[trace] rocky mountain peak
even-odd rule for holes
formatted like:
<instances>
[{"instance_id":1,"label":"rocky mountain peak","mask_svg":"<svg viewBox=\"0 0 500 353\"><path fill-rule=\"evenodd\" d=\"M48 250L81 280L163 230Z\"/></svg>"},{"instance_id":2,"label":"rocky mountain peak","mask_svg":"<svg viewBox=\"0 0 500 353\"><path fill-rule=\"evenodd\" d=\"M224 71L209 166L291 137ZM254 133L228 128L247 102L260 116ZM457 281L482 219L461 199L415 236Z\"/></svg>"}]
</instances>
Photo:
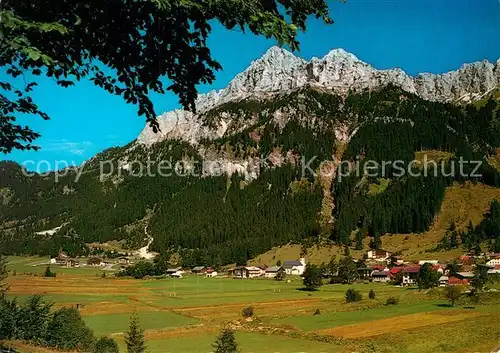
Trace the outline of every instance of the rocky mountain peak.
<instances>
[{"instance_id":1,"label":"rocky mountain peak","mask_svg":"<svg viewBox=\"0 0 500 353\"><path fill-rule=\"evenodd\" d=\"M266 51L262 57L252 62L252 64L261 62L265 63L278 64L284 60L297 61L301 61L305 62L306 61L296 56L291 52L283 48L276 46L272 46Z\"/></svg>"},{"instance_id":2,"label":"rocky mountain peak","mask_svg":"<svg viewBox=\"0 0 500 353\"><path fill-rule=\"evenodd\" d=\"M297 57L290 52L281 48L274 46L269 49L260 59L253 61L249 67L244 71L236 76L229 84L227 90L231 93L240 94L244 92L248 93L269 92L287 90L303 85L307 79L304 68L307 63L307 61Z\"/></svg>"},{"instance_id":3,"label":"rocky mountain peak","mask_svg":"<svg viewBox=\"0 0 500 353\"><path fill-rule=\"evenodd\" d=\"M332 50L327 54L323 57L323 60L347 60L360 62L360 60L353 54L348 52L341 48L337 48Z\"/></svg>"},{"instance_id":4,"label":"rocky mountain peak","mask_svg":"<svg viewBox=\"0 0 500 353\"><path fill-rule=\"evenodd\" d=\"M273 46L260 58L252 62L249 67L231 80L226 88L200 95L196 102L198 113L203 113L227 102L237 101L250 97L261 99L271 99L275 94L290 91L308 85L320 87L338 95L345 95L352 91L373 90L392 84L427 100L438 101L462 101L469 102L480 97L500 84L500 58L495 64L487 61L465 64L458 70L438 75L425 73L412 77L400 69L379 70L364 62L343 49L333 49L321 59L315 57L307 61L282 48ZM195 144L202 138L220 138L226 131L226 126L220 126L213 130L203 125L197 115L181 110L176 110L162 114L158 119L162 132L154 134L148 125L137 139L138 143L149 145L170 138L178 138Z\"/></svg>"}]
</instances>

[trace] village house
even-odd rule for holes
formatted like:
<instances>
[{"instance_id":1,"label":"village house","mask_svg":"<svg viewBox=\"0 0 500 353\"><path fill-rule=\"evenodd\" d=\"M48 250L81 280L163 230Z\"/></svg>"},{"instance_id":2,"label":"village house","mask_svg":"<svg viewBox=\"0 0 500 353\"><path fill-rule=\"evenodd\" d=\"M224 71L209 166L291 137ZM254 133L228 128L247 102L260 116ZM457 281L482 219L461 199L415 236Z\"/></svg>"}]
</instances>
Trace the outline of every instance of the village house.
<instances>
[{"instance_id":1,"label":"village house","mask_svg":"<svg viewBox=\"0 0 500 353\"><path fill-rule=\"evenodd\" d=\"M130 262L132 262L130 258L126 256L122 256L118 258L118 264L123 265L128 265L132 263Z\"/></svg>"},{"instance_id":2,"label":"village house","mask_svg":"<svg viewBox=\"0 0 500 353\"><path fill-rule=\"evenodd\" d=\"M371 274L373 271L374 270L370 267L359 267L358 269L357 267L358 277L360 279L367 279L371 278Z\"/></svg>"},{"instance_id":3,"label":"village house","mask_svg":"<svg viewBox=\"0 0 500 353\"><path fill-rule=\"evenodd\" d=\"M178 267L174 268L171 268L167 269L165 273L166 275L171 277L182 278L184 271L182 271L182 267Z\"/></svg>"},{"instance_id":4,"label":"village house","mask_svg":"<svg viewBox=\"0 0 500 353\"><path fill-rule=\"evenodd\" d=\"M448 285L453 286L457 285L461 285L465 286L469 285L470 281L469 279L463 278L459 278L454 276L450 276L448 280Z\"/></svg>"},{"instance_id":5,"label":"village house","mask_svg":"<svg viewBox=\"0 0 500 353\"><path fill-rule=\"evenodd\" d=\"M264 277L267 278L275 278L279 272L284 273L285 271L285 269L281 266L269 266L265 271Z\"/></svg>"},{"instance_id":6,"label":"village house","mask_svg":"<svg viewBox=\"0 0 500 353\"><path fill-rule=\"evenodd\" d=\"M205 275L205 277L209 278L216 277L217 277L218 273L218 272L213 269L209 268L204 271Z\"/></svg>"},{"instance_id":7,"label":"village house","mask_svg":"<svg viewBox=\"0 0 500 353\"><path fill-rule=\"evenodd\" d=\"M423 265L426 263L428 263L432 265L436 265L440 262L437 260L420 260L418 263L418 265L422 266Z\"/></svg>"},{"instance_id":8,"label":"village house","mask_svg":"<svg viewBox=\"0 0 500 353\"><path fill-rule=\"evenodd\" d=\"M260 268L255 266L248 266L247 268L246 266L247 273L247 277L250 278L258 277L262 275L263 275L264 271Z\"/></svg>"},{"instance_id":9,"label":"village house","mask_svg":"<svg viewBox=\"0 0 500 353\"><path fill-rule=\"evenodd\" d=\"M439 263L434 265L433 264L432 269L442 275L444 274L445 270L445 265L441 264L440 265Z\"/></svg>"},{"instance_id":10,"label":"village house","mask_svg":"<svg viewBox=\"0 0 500 353\"><path fill-rule=\"evenodd\" d=\"M488 269L487 273L489 274L487 275L500 275L500 265L497 265L492 268Z\"/></svg>"},{"instance_id":11,"label":"village house","mask_svg":"<svg viewBox=\"0 0 500 353\"><path fill-rule=\"evenodd\" d=\"M440 277L438 281L439 281L439 285L440 287L444 287L448 286L449 282L449 277L444 275Z\"/></svg>"},{"instance_id":12,"label":"village house","mask_svg":"<svg viewBox=\"0 0 500 353\"><path fill-rule=\"evenodd\" d=\"M305 272L306 263L304 258L300 258L299 260L285 260L281 266L285 269L285 273L288 275L301 275Z\"/></svg>"},{"instance_id":13,"label":"village house","mask_svg":"<svg viewBox=\"0 0 500 353\"><path fill-rule=\"evenodd\" d=\"M104 266L106 265L102 258L98 257L92 257L87 260L87 265L90 266Z\"/></svg>"},{"instance_id":14,"label":"village house","mask_svg":"<svg viewBox=\"0 0 500 353\"><path fill-rule=\"evenodd\" d=\"M81 266L80 265L79 261L72 258L68 258L65 265L68 268L77 267Z\"/></svg>"},{"instance_id":15,"label":"village house","mask_svg":"<svg viewBox=\"0 0 500 353\"><path fill-rule=\"evenodd\" d=\"M263 274L263 270L258 267L254 266L239 266L241 267L237 267L232 270L232 276L235 278L253 278L261 276Z\"/></svg>"},{"instance_id":16,"label":"village house","mask_svg":"<svg viewBox=\"0 0 500 353\"><path fill-rule=\"evenodd\" d=\"M376 270L371 273L372 281L375 282L387 282L390 280L389 273L390 272Z\"/></svg>"},{"instance_id":17,"label":"village house","mask_svg":"<svg viewBox=\"0 0 500 353\"><path fill-rule=\"evenodd\" d=\"M500 265L500 258L494 258L496 259L491 259L485 263L486 266L493 267L499 265Z\"/></svg>"},{"instance_id":18,"label":"village house","mask_svg":"<svg viewBox=\"0 0 500 353\"><path fill-rule=\"evenodd\" d=\"M391 253L387 251L382 249L380 249L372 250L374 249L367 251L367 259L369 259L377 261L386 261L391 257Z\"/></svg>"},{"instance_id":19,"label":"village house","mask_svg":"<svg viewBox=\"0 0 500 353\"><path fill-rule=\"evenodd\" d=\"M61 266L66 266L67 264L68 259L70 259L70 257L63 252L59 252L58 256L54 259L51 259L50 263L54 263Z\"/></svg>"},{"instance_id":20,"label":"village house","mask_svg":"<svg viewBox=\"0 0 500 353\"><path fill-rule=\"evenodd\" d=\"M469 280L473 278L474 277L474 273L470 271L466 271L468 272L457 272L454 276L460 279L467 279Z\"/></svg>"},{"instance_id":21,"label":"village house","mask_svg":"<svg viewBox=\"0 0 500 353\"><path fill-rule=\"evenodd\" d=\"M392 255L390 259L391 264L394 266L399 266L403 265L404 261L403 260L403 256L397 255Z\"/></svg>"},{"instance_id":22,"label":"village house","mask_svg":"<svg viewBox=\"0 0 500 353\"><path fill-rule=\"evenodd\" d=\"M205 273L206 269L205 266L198 266L194 267L191 271L192 273L197 274Z\"/></svg>"},{"instance_id":23,"label":"village house","mask_svg":"<svg viewBox=\"0 0 500 353\"><path fill-rule=\"evenodd\" d=\"M467 255L462 255L459 257L459 261L460 261L462 265L467 265L469 266L474 265L475 261L474 260L471 256Z\"/></svg>"},{"instance_id":24,"label":"village house","mask_svg":"<svg viewBox=\"0 0 500 353\"><path fill-rule=\"evenodd\" d=\"M407 267L402 270L403 275L402 278L402 285L407 286L411 285L415 285L417 283L417 279L420 271L420 266L409 266L411 267Z\"/></svg>"},{"instance_id":25,"label":"village house","mask_svg":"<svg viewBox=\"0 0 500 353\"><path fill-rule=\"evenodd\" d=\"M405 268L403 267L392 267L389 272L389 277L390 275L391 279L395 279L398 274L399 273Z\"/></svg>"},{"instance_id":26,"label":"village house","mask_svg":"<svg viewBox=\"0 0 500 353\"><path fill-rule=\"evenodd\" d=\"M381 264L371 264L367 266L373 271L376 270L382 272L388 272L390 271L387 265Z\"/></svg>"}]
</instances>

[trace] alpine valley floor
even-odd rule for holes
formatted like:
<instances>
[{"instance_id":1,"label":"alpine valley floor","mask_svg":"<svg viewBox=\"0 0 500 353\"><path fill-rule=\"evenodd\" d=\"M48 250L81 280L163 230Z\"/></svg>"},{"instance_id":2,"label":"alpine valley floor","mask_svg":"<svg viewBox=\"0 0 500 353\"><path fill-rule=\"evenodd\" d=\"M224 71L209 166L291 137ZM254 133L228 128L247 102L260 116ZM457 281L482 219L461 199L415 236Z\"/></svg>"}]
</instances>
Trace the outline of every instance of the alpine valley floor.
<instances>
[{"instance_id":1,"label":"alpine valley floor","mask_svg":"<svg viewBox=\"0 0 500 353\"><path fill-rule=\"evenodd\" d=\"M303 286L300 278L290 276L282 282L271 279L253 279L241 280L222 277L212 278L190 275L181 279L145 279L141 280L118 278L109 275L102 279L100 271L89 269L55 269L57 278L41 278L47 258L30 258L10 257L9 295L18 297L20 301L35 293L43 293L46 299L55 303L55 307L79 305L81 314L97 336L106 335L115 338L125 353L123 333L127 330L130 313L136 311L144 329L148 353L205 353L211 351L211 346L222 325L230 325L235 331L241 353L290 352L413 352L417 353L460 352L491 352L499 347L500 327L500 305L498 299L487 305L466 306L460 305L450 306L437 289L429 292L377 283L363 283L351 285L324 285L317 291L310 294L297 289ZM346 304L344 296L346 288L355 288L363 294L362 302ZM31 347L21 342L12 341L8 343L22 352L57 352L39 347ZM249 321L242 319L241 310L250 305L254 307L254 319ZM399 305L385 306L386 299L391 296L399 298ZM367 299L370 288L376 292L376 299ZM312 315L319 308L320 315Z\"/></svg>"}]
</instances>

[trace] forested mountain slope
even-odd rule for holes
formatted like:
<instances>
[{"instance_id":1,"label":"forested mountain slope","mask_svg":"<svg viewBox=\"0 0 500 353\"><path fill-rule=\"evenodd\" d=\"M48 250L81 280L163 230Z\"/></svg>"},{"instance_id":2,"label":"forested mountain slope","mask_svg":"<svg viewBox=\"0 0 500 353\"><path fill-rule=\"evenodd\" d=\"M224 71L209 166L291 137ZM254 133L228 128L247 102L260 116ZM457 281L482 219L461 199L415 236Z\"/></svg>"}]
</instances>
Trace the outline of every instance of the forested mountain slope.
<instances>
[{"instance_id":1,"label":"forested mountain slope","mask_svg":"<svg viewBox=\"0 0 500 353\"><path fill-rule=\"evenodd\" d=\"M0 249L9 254L31 253L55 254L61 249L75 255L88 253L87 243L124 239L128 247L137 248L145 244L145 225L154 239L152 249L159 252L175 251L180 253L185 264L207 264L242 263L276 246L289 243L317 242L343 244L359 248L366 245L370 236L372 246L380 245L380 237L387 233L411 234L427 232L441 207L446 188L468 181L499 187L500 175L493 162L500 146L500 122L495 94L485 85L480 104L469 103L443 102L444 89L433 101L415 88L413 94L391 80L393 73L383 75L349 57L338 56L323 61L323 66L281 57L279 74L292 78L288 86L269 91L263 83L275 74L260 66L263 59L235 79L226 91L202 98L202 108L197 115L175 112L161 118L162 134L153 137L146 131L131 144L102 152L77 169L69 170L63 176L54 174L26 176L18 164L0 161ZM406 166L415 158L415 153L428 150L441 151L449 157L438 175L418 176L400 175L393 165L369 174L346 170L357 163L362 171L367 162L401 161ZM336 74L332 70L341 64L358 72L363 68L372 75L366 87L357 83L349 90L337 90L330 81L330 87L302 79L302 67L308 70L324 68L318 80ZM463 173L451 173L453 165L461 160L482 162L475 176L469 177L476 165L466 165ZM160 176L166 161L174 166L168 176ZM472 247L492 236L484 235L465 245ZM488 67L483 76L496 77L496 66ZM467 67L457 75L459 84L469 73ZM470 96L478 95L481 85L474 85ZM424 167L415 165L409 170L416 171Z\"/></svg>"}]
</instances>

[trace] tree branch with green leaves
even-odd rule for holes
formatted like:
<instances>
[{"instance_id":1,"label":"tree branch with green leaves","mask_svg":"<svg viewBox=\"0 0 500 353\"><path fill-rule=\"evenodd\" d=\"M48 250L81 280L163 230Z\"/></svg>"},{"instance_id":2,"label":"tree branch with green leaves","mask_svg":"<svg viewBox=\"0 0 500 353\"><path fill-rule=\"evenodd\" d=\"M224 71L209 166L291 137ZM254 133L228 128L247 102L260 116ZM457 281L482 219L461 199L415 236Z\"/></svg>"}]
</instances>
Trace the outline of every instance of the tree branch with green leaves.
<instances>
[{"instance_id":1,"label":"tree branch with green leaves","mask_svg":"<svg viewBox=\"0 0 500 353\"><path fill-rule=\"evenodd\" d=\"M0 66L11 78L0 81L0 152L8 153L14 149L38 149L32 142L41 135L28 127L17 124L20 114L36 115L44 119L49 118L29 96L39 77L43 75L53 78L61 87L68 87L85 77L111 94L121 96L127 103L138 105L138 116L144 116L155 132L159 130L155 110L149 96L149 92L164 93L169 90L176 94L184 108L192 111L196 110L197 84L211 84L215 78L214 72L223 68L212 56L206 42L214 20L228 29L239 28L244 31L274 39L281 45L289 46L293 50L298 50L297 32L306 30L306 21L309 16L315 16L327 24L331 21L326 0L105 0L101 1L79 0L36 0L30 1L4 0L0 12L0 34L2 38L0 46ZM13 83L18 76L28 77L31 81L19 87L14 87Z\"/></svg>"}]
</instances>

